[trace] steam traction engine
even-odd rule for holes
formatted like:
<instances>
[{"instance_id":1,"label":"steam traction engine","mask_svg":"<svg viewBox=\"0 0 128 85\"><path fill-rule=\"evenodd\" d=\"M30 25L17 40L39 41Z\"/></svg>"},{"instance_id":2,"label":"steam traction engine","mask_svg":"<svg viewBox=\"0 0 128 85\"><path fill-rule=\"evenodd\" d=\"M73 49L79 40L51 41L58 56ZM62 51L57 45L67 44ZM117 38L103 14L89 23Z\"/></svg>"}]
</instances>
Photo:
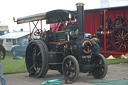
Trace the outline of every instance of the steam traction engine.
<instances>
[{"instance_id":1,"label":"steam traction engine","mask_svg":"<svg viewBox=\"0 0 128 85\"><path fill-rule=\"evenodd\" d=\"M115 17L117 18L111 19L114 17L109 18L111 14L111 13L112 12L108 12L108 17L106 13L106 17L104 20L105 12L104 14L102 10L100 13L100 27L97 31L97 36L101 41L101 43L99 44L103 45L104 41L104 24L105 24L106 28L105 26L106 30L105 28L106 34L105 32L106 36L106 45L107 43L106 49L109 50L115 49L116 51L123 52L127 52L128 50L128 40L127 42L128 34L128 22L126 18L124 17L125 13L124 15L123 14L126 9L124 9L122 13L121 11L121 13L123 16L119 16L120 14L116 14L114 15L119 15ZM114 13L112 14L113 16L114 14ZM104 23L105 21L106 23Z\"/></svg>"},{"instance_id":2,"label":"steam traction engine","mask_svg":"<svg viewBox=\"0 0 128 85\"><path fill-rule=\"evenodd\" d=\"M84 33L84 10L83 3L77 3L77 12L73 11L65 10L56 10L50 11L46 13L29 16L16 19L18 24L28 22L33 22L33 23L35 27L33 28L38 30L37 31L33 33L36 35L40 35L41 34L40 38L36 40L34 40L31 38L29 43L27 47L26 53L26 57L25 62L26 60L26 66L28 71L30 75L32 75L36 77L44 77L46 74L48 70L48 69L57 70L67 78L72 81L75 81L79 75L79 72L86 72L90 71L94 77L99 79L104 78L107 72L107 63L103 55L99 53L93 53L92 50L92 43L88 37L86 37L87 33ZM56 32L56 27L54 30L52 29L43 32L38 29L37 29L36 25L38 24L34 24L34 21L40 21L45 20L48 24L55 23L61 23L63 26L62 25L58 32L57 30Z\"/></svg>"}]
</instances>

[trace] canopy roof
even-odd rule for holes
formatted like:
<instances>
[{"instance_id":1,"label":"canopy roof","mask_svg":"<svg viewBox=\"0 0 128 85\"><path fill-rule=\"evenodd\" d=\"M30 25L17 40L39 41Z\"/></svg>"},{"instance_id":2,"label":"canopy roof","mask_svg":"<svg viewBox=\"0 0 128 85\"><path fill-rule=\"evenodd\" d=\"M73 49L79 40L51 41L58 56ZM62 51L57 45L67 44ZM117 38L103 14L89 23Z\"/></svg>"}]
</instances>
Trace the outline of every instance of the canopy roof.
<instances>
[{"instance_id":1,"label":"canopy roof","mask_svg":"<svg viewBox=\"0 0 128 85\"><path fill-rule=\"evenodd\" d=\"M41 20L46 20L47 22L47 24L59 22L64 21L66 21L69 16L70 13L72 17L73 20L75 17L76 13L72 11L66 10L52 10L54 11L50 11L46 13L41 13L28 16L19 18L17 20L18 25L19 24L29 22Z\"/></svg>"},{"instance_id":2,"label":"canopy roof","mask_svg":"<svg viewBox=\"0 0 128 85\"><path fill-rule=\"evenodd\" d=\"M46 13L38 13L40 14L36 14L28 16L22 17L17 19L17 24L25 23L28 22L41 20L45 19Z\"/></svg>"}]
</instances>

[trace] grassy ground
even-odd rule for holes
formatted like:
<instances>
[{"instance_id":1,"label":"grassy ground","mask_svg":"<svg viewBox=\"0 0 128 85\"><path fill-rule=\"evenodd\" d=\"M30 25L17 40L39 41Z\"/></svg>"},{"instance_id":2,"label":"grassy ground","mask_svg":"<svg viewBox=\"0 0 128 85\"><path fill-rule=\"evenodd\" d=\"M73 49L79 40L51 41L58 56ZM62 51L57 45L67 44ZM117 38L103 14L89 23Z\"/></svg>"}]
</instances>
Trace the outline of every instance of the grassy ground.
<instances>
[{"instance_id":1,"label":"grassy ground","mask_svg":"<svg viewBox=\"0 0 128 85\"><path fill-rule=\"evenodd\" d=\"M108 65L109 64L113 64L124 63L128 63L128 59L123 59L125 58L121 59L123 58L117 58L115 59L111 59L107 60Z\"/></svg>"},{"instance_id":2,"label":"grassy ground","mask_svg":"<svg viewBox=\"0 0 128 85\"><path fill-rule=\"evenodd\" d=\"M23 72L27 72L26 66L25 63L25 59L21 60L16 60L12 59L12 55L8 52L7 51L7 55L5 59L6 60L1 61L2 63L4 73L7 73L5 74L10 73L16 73ZM128 59L124 59L118 58L117 59L113 59L107 60L108 65L109 64L113 64L122 63L128 62Z\"/></svg>"},{"instance_id":3,"label":"grassy ground","mask_svg":"<svg viewBox=\"0 0 128 85\"><path fill-rule=\"evenodd\" d=\"M12 59L12 55L8 52L7 51L7 55L5 59L5 60L0 61L2 62L2 65L4 73L14 73L23 72L27 72L27 71L25 63L25 59L21 60L16 60Z\"/></svg>"}]
</instances>

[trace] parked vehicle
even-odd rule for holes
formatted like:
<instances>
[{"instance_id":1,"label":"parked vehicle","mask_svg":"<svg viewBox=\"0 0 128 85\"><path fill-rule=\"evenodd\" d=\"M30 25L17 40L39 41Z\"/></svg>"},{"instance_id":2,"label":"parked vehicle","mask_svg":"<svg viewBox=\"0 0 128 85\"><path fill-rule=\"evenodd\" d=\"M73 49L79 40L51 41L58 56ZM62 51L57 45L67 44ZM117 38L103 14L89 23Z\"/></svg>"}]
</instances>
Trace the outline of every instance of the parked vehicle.
<instances>
[{"instance_id":1,"label":"parked vehicle","mask_svg":"<svg viewBox=\"0 0 128 85\"><path fill-rule=\"evenodd\" d=\"M24 39L23 39L17 44L12 46L11 51L11 53L14 58L22 56L23 58L25 55L26 50L28 43L28 39L26 38Z\"/></svg>"}]
</instances>

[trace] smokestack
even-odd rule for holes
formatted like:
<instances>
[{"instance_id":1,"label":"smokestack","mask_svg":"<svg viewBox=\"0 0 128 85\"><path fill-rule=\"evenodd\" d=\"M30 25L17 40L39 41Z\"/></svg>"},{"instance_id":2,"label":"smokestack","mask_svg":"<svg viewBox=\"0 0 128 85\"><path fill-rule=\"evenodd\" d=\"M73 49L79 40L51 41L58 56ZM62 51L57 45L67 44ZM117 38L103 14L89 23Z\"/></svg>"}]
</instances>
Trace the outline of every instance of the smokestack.
<instances>
[{"instance_id":1,"label":"smokestack","mask_svg":"<svg viewBox=\"0 0 128 85\"><path fill-rule=\"evenodd\" d=\"M84 3L76 3L77 9L77 17L78 23L79 35L85 36L84 35Z\"/></svg>"}]
</instances>

